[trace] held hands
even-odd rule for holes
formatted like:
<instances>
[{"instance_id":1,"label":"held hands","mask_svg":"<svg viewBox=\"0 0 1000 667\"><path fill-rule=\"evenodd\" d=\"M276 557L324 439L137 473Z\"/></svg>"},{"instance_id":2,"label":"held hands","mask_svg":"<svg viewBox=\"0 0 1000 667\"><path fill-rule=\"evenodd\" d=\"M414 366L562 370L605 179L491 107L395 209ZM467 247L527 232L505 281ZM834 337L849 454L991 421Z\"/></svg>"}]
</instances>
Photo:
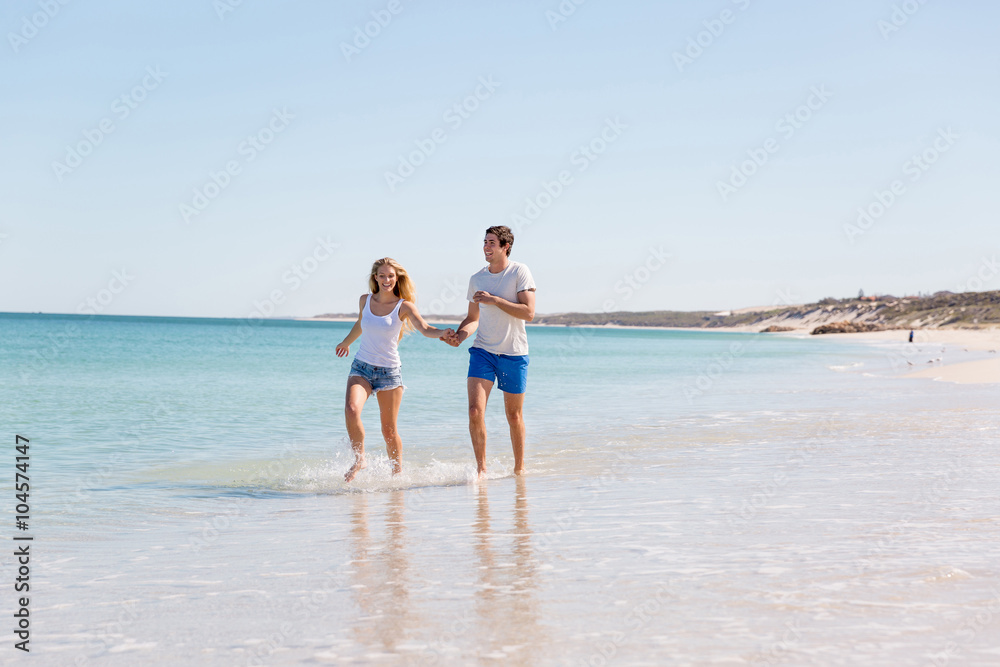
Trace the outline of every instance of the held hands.
<instances>
[{"instance_id":1,"label":"held hands","mask_svg":"<svg viewBox=\"0 0 1000 667\"><path fill-rule=\"evenodd\" d=\"M349 353L349 345L346 345L342 342L336 346L336 356L341 357L346 357Z\"/></svg>"},{"instance_id":2,"label":"held hands","mask_svg":"<svg viewBox=\"0 0 1000 667\"><path fill-rule=\"evenodd\" d=\"M462 343L462 338L453 330L449 328L445 330L440 339L442 341L454 347L458 347Z\"/></svg>"}]
</instances>

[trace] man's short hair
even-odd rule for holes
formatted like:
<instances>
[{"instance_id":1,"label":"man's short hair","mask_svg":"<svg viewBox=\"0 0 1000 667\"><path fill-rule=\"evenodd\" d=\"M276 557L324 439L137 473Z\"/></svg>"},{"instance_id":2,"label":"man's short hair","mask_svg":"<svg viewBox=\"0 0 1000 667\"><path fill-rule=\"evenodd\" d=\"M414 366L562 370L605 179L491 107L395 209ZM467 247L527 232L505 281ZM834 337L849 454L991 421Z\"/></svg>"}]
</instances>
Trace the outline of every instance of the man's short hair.
<instances>
[{"instance_id":1,"label":"man's short hair","mask_svg":"<svg viewBox=\"0 0 1000 667\"><path fill-rule=\"evenodd\" d=\"M500 225L502 226L491 226L486 230L486 234L493 234L496 236L502 247L505 247L507 256L510 256L511 251L514 240L514 236L509 227Z\"/></svg>"}]
</instances>

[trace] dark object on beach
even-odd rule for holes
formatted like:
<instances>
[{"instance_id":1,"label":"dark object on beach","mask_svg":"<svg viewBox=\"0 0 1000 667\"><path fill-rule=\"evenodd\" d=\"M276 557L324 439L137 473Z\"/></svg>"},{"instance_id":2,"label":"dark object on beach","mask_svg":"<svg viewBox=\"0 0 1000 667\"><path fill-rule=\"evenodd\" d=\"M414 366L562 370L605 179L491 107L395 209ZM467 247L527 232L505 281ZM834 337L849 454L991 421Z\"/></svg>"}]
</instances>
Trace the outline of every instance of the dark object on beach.
<instances>
[{"instance_id":1,"label":"dark object on beach","mask_svg":"<svg viewBox=\"0 0 1000 667\"><path fill-rule=\"evenodd\" d=\"M911 329L909 333L909 337L908 341L909 343L913 343L914 341L914 331L912 330Z\"/></svg>"},{"instance_id":2,"label":"dark object on beach","mask_svg":"<svg viewBox=\"0 0 1000 667\"><path fill-rule=\"evenodd\" d=\"M766 328L761 330L761 333L772 333L793 331L795 329L792 327L788 327L775 325L771 325Z\"/></svg>"},{"instance_id":3,"label":"dark object on beach","mask_svg":"<svg viewBox=\"0 0 1000 667\"><path fill-rule=\"evenodd\" d=\"M885 328L878 325L861 322L842 321L834 323L819 326L812 331L812 335L836 333L852 333L876 331L881 331Z\"/></svg>"}]
</instances>

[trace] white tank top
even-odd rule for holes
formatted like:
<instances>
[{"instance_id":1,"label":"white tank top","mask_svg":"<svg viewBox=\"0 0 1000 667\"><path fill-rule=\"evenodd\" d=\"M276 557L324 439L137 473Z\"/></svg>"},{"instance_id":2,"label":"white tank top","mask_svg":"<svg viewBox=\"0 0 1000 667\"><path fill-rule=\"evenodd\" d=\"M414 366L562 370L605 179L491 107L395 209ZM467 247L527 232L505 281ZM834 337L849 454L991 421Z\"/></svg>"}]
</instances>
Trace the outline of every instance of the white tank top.
<instances>
[{"instance_id":1,"label":"white tank top","mask_svg":"<svg viewBox=\"0 0 1000 667\"><path fill-rule=\"evenodd\" d=\"M375 316L369 307L373 295L369 294L362 312L361 322L362 332L358 350L355 358L362 362L381 367L401 367L401 361L397 349L402 322L399 311L404 299L400 299L391 313L385 316Z\"/></svg>"}]
</instances>

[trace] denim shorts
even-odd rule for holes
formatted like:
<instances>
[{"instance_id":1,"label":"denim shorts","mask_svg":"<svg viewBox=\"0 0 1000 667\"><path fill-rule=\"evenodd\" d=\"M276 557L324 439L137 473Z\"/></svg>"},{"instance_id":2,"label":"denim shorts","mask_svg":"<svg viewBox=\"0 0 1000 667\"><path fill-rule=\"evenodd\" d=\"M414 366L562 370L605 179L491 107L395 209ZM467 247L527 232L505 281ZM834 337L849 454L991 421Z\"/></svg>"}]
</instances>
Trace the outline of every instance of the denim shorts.
<instances>
[{"instance_id":1,"label":"denim shorts","mask_svg":"<svg viewBox=\"0 0 1000 667\"><path fill-rule=\"evenodd\" d=\"M405 387L401 382L401 367L387 367L375 366L354 358L348 377L359 377L367 381L374 392L402 387L405 391Z\"/></svg>"},{"instance_id":2,"label":"denim shorts","mask_svg":"<svg viewBox=\"0 0 1000 667\"><path fill-rule=\"evenodd\" d=\"M511 355L498 355L476 347L469 347L470 361L468 376L487 380L491 382L497 381L498 388L505 393L522 394L526 392L527 372L529 361L528 355L517 356Z\"/></svg>"}]
</instances>

